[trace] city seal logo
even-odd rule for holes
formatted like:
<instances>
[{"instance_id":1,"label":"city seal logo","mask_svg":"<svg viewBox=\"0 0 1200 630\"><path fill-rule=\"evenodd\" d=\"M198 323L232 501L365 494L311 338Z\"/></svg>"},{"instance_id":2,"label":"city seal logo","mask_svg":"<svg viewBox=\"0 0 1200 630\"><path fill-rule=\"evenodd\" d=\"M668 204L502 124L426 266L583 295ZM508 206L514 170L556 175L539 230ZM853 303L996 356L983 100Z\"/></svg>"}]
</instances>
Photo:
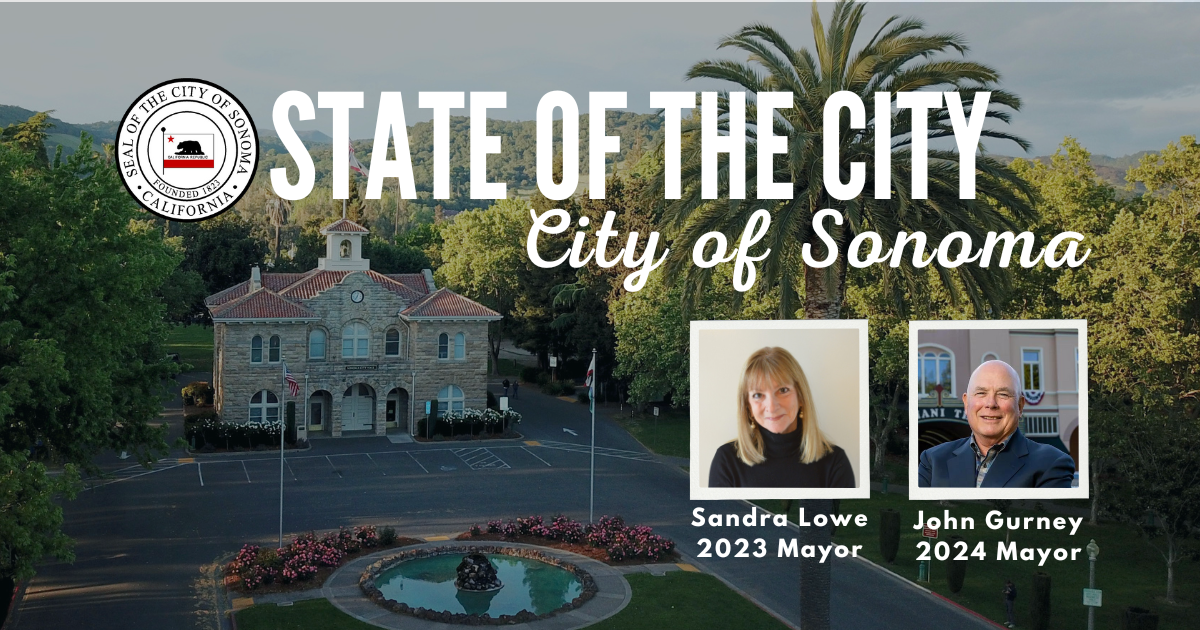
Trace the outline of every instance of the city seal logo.
<instances>
[{"instance_id":1,"label":"city seal logo","mask_svg":"<svg viewBox=\"0 0 1200 630\"><path fill-rule=\"evenodd\" d=\"M122 179L127 189L144 208L161 217L179 221L197 221L213 217L230 208L246 193L258 165L258 139L256 129L246 108L228 91L210 82L196 79L177 79L160 84L148 90L136 99L122 118L116 140Z\"/></svg>"}]
</instances>

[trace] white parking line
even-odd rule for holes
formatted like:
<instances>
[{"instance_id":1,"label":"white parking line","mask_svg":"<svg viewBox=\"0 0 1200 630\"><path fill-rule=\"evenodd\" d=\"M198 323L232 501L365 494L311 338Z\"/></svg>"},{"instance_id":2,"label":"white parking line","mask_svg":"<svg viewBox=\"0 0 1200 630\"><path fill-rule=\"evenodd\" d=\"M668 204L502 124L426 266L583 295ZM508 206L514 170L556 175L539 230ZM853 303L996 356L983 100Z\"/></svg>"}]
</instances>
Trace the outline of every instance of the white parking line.
<instances>
[{"instance_id":1,"label":"white parking line","mask_svg":"<svg viewBox=\"0 0 1200 630\"><path fill-rule=\"evenodd\" d=\"M618 449L599 447L595 448L596 455L639 461L654 461L653 456L648 453ZM541 446L548 448L573 452L584 453L590 453L590 447L586 445L551 441L541 441Z\"/></svg>"},{"instance_id":2,"label":"white parking line","mask_svg":"<svg viewBox=\"0 0 1200 630\"><path fill-rule=\"evenodd\" d=\"M285 458L285 463L287 468L289 472L292 476L294 481L298 481L298 479L295 474L291 467L289 462L288 461L287 463Z\"/></svg>"},{"instance_id":3,"label":"white parking line","mask_svg":"<svg viewBox=\"0 0 1200 630\"><path fill-rule=\"evenodd\" d=\"M325 457L329 463L333 472L338 475L339 478L343 478L341 472L333 465L332 461L327 454Z\"/></svg>"},{"instance_id":4,"label":"white parking line","mask_svg":"<svg viewBox=\"0 0 1200 630\"><path fill-rule=\"evenodd\" d=\"M418 464L425 473L429 473L429 472L415 457L411 451L407 451L407 454L412 458L414 462Z\"/></svg>"},{"instance_id":5,"label":"white parking line","mask_svg":"<svg viewBox=\"0 0 1200 630\"><path fill-rule=\"evenodd\" d=\"M241 464L243 468L247 481L247 483L251 483L251 480L249 476L247 466L246 468L245 461L241 459Z\"/></svg>"},{"instance_id":6,"label":"white parking line","mask_svg":"<svg viewBox=\"0 0 1200 630\"><path fill-rule=\"evenodd\" d=\"M520 448L534 457L550 468L551 464L538 456L531 451L525 447Z\"/></svg>"},{"instance_id":7,"label":"white parking line","mask_svg":"<svg viewBox=\"0 0 1200 630\"><path fill-rule=\"evenodd\" d=\"M201 468L203 463L199 462L196 462L200 485L202 487L204 487L204 482Z\"/></svg>"},{"instance_id":8,"label":"white parking line","mask_svg":"<svg viewBox=\"0 0 1200 630\"><path fill-rule=\"evenodd\" d=\"M463 448L452 451L473 470L494 469L507 469L511 468L508 464L486 448Z\"/></svg>"},{"instance_id":9,"label":"white parking line","mask_svg":"<svg viewBox=\"0 0 1200 630\"><path fill-rule=\"evenodd\" d=\"M386 472L377 464L373 458L370 453L366 453L366 455L371 461L380 471L383 476L387 476Z\"/></svg>"}]
</instances>

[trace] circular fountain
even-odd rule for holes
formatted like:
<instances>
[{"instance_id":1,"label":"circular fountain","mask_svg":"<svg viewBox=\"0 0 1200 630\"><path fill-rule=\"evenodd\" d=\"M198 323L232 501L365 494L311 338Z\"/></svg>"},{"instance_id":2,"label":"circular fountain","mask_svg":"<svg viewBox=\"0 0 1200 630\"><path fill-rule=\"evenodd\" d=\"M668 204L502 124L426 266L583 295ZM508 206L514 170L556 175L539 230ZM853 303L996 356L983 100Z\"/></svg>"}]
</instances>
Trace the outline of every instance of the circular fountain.
<instances>
[{"instance_id":1,"label":"circular fountain","mask_svg":"<svg viewBox=\"0 0 1200 630\"><path fill-rule=\"evenodd\" d=\"M588 573L566 561L526 548L482 546L448 547L405 551L372 564L362 575L359 586L369 598L390 610L430 621L471 625L521 623L544 618L580 606L596 593L596 585Z\"/></svg>"}]
</instances>

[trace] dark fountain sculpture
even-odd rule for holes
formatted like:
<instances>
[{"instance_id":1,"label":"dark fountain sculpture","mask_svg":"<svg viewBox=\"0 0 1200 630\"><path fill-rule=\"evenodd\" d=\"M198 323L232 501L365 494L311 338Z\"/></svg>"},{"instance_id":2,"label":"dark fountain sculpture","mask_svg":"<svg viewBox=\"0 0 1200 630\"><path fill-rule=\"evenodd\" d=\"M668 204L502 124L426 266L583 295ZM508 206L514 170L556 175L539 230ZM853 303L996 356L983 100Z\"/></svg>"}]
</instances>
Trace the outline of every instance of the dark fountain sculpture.
<instances>
[{"instance_id":1,"label":"dark fountain sculpture","mask_svg":"<svg viewBox=\"0 0 1200 630\"><path fill-rule=\"evenodd\" d=\"M456 569L457 577L454 585L462 591L479 592L487 592L498 591L503 585L498 576L497 569L485 555L480 553L473 553L464 557Z\"/></svg>"}]
</instances>

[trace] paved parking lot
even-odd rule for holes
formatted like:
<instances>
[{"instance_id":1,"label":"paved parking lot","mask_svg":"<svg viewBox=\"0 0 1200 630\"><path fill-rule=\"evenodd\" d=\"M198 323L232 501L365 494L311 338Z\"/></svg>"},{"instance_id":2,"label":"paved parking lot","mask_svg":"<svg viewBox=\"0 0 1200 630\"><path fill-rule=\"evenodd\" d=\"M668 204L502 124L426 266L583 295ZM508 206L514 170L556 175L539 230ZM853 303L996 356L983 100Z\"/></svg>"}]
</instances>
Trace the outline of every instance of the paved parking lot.
<instances>
[{"instance_id":1,"label":"paved parking lot","mask_svg":"<svg viewBox=\"0 0 1200 630\"><path fill-rule=\"evenodd\" d=\"M279 455L268 451L226 455L176 455L147 470L110 458L104 467L112 473L65 506L67 533L78 541L75 564L45 564L27 589L12 626L19 630L50 628L128 629L214 628L213 593L206 591L200 571L247 543L275 544L279 530ZM409 537L450 536L491 519L562 513L586 522L588 515L590 421L585 407L531 393L522 403L524 440L394 444L384 437L313 439L311 450L286 452L283 471L285 536L363 524L390 524ZM798 567L796 559L696 559L699 538L714 534L690 527L692 509L701 505L711 512L744 513L748 508L739 502L689 502L687 475L676 466L662 463L613 423L602 419L597 424L595 515L621 514L631 523L645 524L676 540L682 553L701 568L716 573L786 619L799 620ZM988 627L909 586L858 561L833 565L834 628ZM729 539L777 534L738 526L719 532Z\"/></svg>"}]
</instances>

